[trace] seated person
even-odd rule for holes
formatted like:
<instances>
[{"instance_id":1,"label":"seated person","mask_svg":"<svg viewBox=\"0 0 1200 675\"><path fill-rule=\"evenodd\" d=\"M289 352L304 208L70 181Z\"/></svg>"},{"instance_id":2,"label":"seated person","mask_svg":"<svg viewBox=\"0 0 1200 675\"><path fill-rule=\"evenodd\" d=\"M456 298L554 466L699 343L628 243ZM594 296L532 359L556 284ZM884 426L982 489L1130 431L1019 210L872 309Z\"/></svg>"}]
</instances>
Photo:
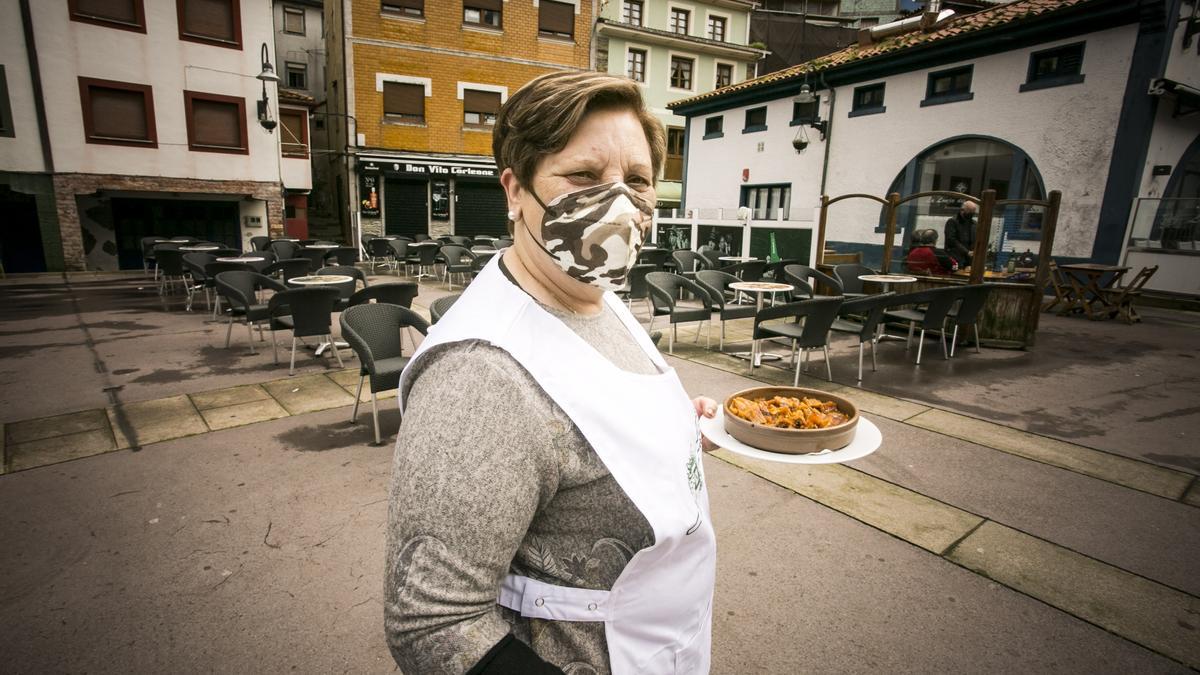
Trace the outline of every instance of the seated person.
<instances>
[{"instance_id":1,"label":"seated person","mask_svg":"<svg viewBox=\"0 0 1200 675\"><path fill-rule=\"evenodd\" d=\"M937 275L946 275L958 269L957 262L944 251L935 248L939 236L935 229L922 229L912 232L912 246L906 258L905 263L907 271L914 274Z\"/></svg>"}]
</instances>

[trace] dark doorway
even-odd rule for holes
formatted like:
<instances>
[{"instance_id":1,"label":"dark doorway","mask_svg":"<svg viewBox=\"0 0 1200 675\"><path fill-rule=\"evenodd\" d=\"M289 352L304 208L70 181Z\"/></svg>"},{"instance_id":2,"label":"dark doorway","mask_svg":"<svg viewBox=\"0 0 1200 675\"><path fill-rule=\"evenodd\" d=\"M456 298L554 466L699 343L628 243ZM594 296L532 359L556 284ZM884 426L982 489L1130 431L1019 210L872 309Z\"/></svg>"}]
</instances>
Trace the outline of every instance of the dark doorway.
<instances>
[{"instance_id":1,"label":"dark doorway","mask_svg":"<svg viewBox=\"0 0 1200 675\"><path fill-rule=\"evenodd\" d=\"M3 214L4 224L0 229L0 254L2 254L3 266L6 273L30 273L47 271L36 205L35 196L13 191L6 185L0 185L0 214Z\"/></svg>"},{"instance_id":2,"label":"dark doorway","mask_svg":"<svg viewBox=\"0 0 1200 675\"><path fill-rule=\"evenodd\" d=\"M478 235L501 237L508 236L507 223L507 203L505 193L498 181L480 182L457 179L455 189L455 220L454 231L456 235L472 237Z\"/></svg>"},{"instance_id":3,"label":"dark doorway","mask_svg":"<svg viewBox=\"0 0 1200 675\"><path fill-rule=\"evenodd\" d=\"M384 199L385 233L391 235L403 235L428 234L428 206L427 202L428 182L423 180L398 180L390 179L385 182Z\"/></svg>"},{"instance_id":4,"label":"dark doorway","mask_svg":"<svg viewBox=\"0 0 1200 675\"><path fill-rule=\"evenodd\" d=\"M241 249L238 202L221 201L137 199L117 199L111 201L118 251L120 269L140 269L142 265L141 238L151 236L189 236L222 244L235 249Z\"/></svg>"}]
</instances>

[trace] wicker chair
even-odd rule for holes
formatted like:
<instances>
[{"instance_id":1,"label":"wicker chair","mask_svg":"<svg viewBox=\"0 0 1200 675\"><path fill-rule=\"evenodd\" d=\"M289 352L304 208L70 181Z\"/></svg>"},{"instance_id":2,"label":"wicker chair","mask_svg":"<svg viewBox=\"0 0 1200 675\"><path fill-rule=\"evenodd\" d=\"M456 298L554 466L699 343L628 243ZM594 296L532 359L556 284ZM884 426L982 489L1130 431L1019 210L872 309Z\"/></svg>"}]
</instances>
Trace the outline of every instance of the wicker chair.
<instances>
[{"instance_id":1,"label":"wicker chair","mask_svg":"<svg viewBox=\"0 0 1200 675\"><path fill-rule=\"evenodd\" d=\"M831 327L837 317L843 298L839 296L823 297L764 308L755 315L753 337L755 341L767 338L782 337L792 341L792 360L795 367L793 386L798 386L798 379L802 366L807 360L808 350L819 347L823 350L828 380L832 381L832 371L829 359L828 343ZM786 321L769 324L765 322L781 319ZM801 357L797 359L797 350Z\"/></svg>"},{"instance_id":2,"label":"wicker chair","mask_svg":"<svg viewBox=\"0 0 1200 675\"><path fill-rule=\"evenodd\" d=\"M375 444L381 444L377 400L377 393L398 388L400 374L410 358L403 355L402 330L407 327L415 328L423 334L427 334L429 326L421 316L404 307L388 303L354 305L342 313L340 320L342 334L360 359L360 379L351 421L356 422L364 382L369 376Z\"/></svg>"},{"instance_id":3,"label":"wicker chair","mask_svg":"<svg viewBox=\"0 0 1200 675\"><path fill-rule=\"evenodd\" d=\"M679 323L697 322L710 327L706 332L706 348L710 345L711 319L713 304L709 291L694 281L677 274L665 272L651 272L646 276L653 308L650 330L655 316L667 316L670 327L669 338L669 353L673 355L673 347ZM700 300L701 307L679 306L677 296L687 290ZM696 335L697 341L701 330L698 325Z\"/></svg>"},{"instance_id":4,"label":"wicker chair","mask_svg":"<svg viewBox=\"0 0 1200 675\"><path fill-rule=\"evenodd\" d=\"M251 354L256 354L253 342L253 326L259 323L261 335L261 323L269 320L271 316L267 304L259 303L257 299L257 293L261 288L279 292L288 290L285 286L272 278L250 271L241 270L220 272L215 275L216 292L227 300L229 307L229 319L225 343L225 348L229 347L233 323L237 319L244 321L247 326Z\"/></svg>"},{"instance_id":5,"label":"wicker chair","mask_svg":"<svg viewBox=\"0 0 1200 675\"><path fill-rule=\"evenodd\" d=\"M431 323L436 324L450 309L460 296L462 294L452 294L437 299L430 305Z\"/></svg>"},{"instance_id":6,"label":"wicker chair","mask_svg":"<svg viewBox=\"0 0 1200 675\"><path fill-rule=\"evenodd\" d=\"M270 298L267 308L272 339L274 362L278 364L277 342L274 337L275 330L288 329L293 333L289 372L290 376L295 374L295 356L298 339L305 337L323 337L328 340L340 367L345 367L331 332L332 316L335 304L340 297L337 288L322 287L318 286L285 290L277 293Z\"/></svg>"}]
</instances>

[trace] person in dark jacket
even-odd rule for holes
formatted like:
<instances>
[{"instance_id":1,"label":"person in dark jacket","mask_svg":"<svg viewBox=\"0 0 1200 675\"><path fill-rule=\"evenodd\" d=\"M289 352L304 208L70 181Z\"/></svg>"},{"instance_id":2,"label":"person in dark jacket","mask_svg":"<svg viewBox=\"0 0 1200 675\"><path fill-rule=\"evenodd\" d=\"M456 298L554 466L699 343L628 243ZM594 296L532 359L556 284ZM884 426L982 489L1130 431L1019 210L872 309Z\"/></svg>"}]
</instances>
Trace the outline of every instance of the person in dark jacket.
<instances>
[{"instance_id":1,"label":"person in dark jacket","mask_svg":"<svg viewBox=\"0 0 1200 675\"><path fill-rule=\"evenodd\" d=\"M965 200L960 210L954 217L949 218L946 222L944 230L944 238L947 252L957 263L960 268L970 266L975 239L975 215L977 211L977 204Z\"/></svg>"}]
</instances>

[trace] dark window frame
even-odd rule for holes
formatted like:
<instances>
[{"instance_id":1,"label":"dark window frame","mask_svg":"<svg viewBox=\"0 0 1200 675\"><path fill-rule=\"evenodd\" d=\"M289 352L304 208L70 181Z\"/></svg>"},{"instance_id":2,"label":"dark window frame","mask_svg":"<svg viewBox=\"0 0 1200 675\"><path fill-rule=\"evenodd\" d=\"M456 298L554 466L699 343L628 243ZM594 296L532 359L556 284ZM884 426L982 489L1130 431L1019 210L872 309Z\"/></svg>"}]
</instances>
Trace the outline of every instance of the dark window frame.
<instances>
[{"instance_id":1,"label":"dark window frame","mask_svg":"<svg viewBox=\"0 0 1200 675\"><path fill-rule=\"evenodd\" d=\"M199 152L210 152L226 154L249 154L249 141L245 98L212 93L184 90L185 108L185 117L189 150ZM193 111L193 104L196 100L237 105L238 111L238 118L241 146L237 148L230 146L197 145L195 138L195 129Z\"/></svg>"},{"instance_id":2,"label":"dark window frame","mask_svg":"<svg viewBox=\"0 0 1200 675\"><path fill-rule=\"evenodd\" d=\"M783 210L782 204L786 202L789 206L783 214L783 219L787 221L790 217L790 210L792 206L790 202L792 183L764 183L762 184L740 185L739 207L744 206L752 209L752 218L764 222L775 221L772 210ZM750 194L760 192L766 197L766 205L761 207L750 207ZM771 189L779 188L780 204L773 203ZM765 212L761 218L754 213L759 208L763 208Z\"/></svg>"},{"instance_id":3,"label":"dark window frame","mask_svg":"<svg viewBox=\"0 0 1200 675\"><path fill-rule=\"evenodd\" d=\"M1030 53L1026 82L1020 85L1019 91L1022 92L1081 83L1085 80L1085 75L1082 71L1086 42L1082 41ZM1060 72L1048 75L1037 75L1038 59L1051 56L1060 57L1064 54L1077 51L1077 60L1078 72L1070 73L1064 73Z\"/></svg>"},{"instance_id":4,"label":"dark window frame","mask_svg":"<svg viewBox=\"0 0 1200 675\"><path fill-rule=\"evenodd\" d=\"M463 92L463 124L464 128L476 130L490 130L494 129L495 123L495 119L498 115L499 107L503 105L500 92L489 91L480 89L473 89L469 87L464 87ZM497 100L496 112L490 112L478 110L472 111L467 106L468 92L474 92L491 96L495 96ZM467 114L475 114L480 115L480 119L485 120L487 115L492 115L492 122L490 123L483 121L476 123L468 122L466 118Z\"/></svg>"},{"instance_id":5,"label":"dark window frame","mask_svg":"<svg viewBox=\"0 0 1200 675\"><path fill-rule=\"evenodd\" d=\"M176 0L178 31L179 39L185 41L232 49L241 50L243 46L243 38L240 5L240 0L228 0L232 16L234 36L232 41L194 34L186 33L184 20L186 0Z\"/></svg>"},{"instance_id":6,"label":"dark window frame","mask_svg":"<svg viewBox=\"0 0 1200 675\"><path fill-rule=\"evenodd\" d=\"M575 42L575 13L576 5L569 2L562 2L554 0L540 0L538 7L538 37L571 42ZM568 34L550 30L543 28L541 10L548 5L562 5L570 8L572 18L570 26L572 32Z\"/></svg>"},{"instance_id":7,"label":"dark window frame","mask_svg":"<svg viewBox=\"0 0 1200 675\"><path fill-rule=\"evenodd\" d=\"M882 82L857 87L853 90L852 107L847 116L854 117L882 113L886 112L886 107L883 103L886 95L886 83ZM868 105L864 100L868 96L873 96L878 91L878 103Z\"/></svg>"},{"instance_id":8,"label":"dark window frame","mask_svg":"<svg viewBox=\"0 0 1200 675\"><path fill-rule=\"evenodd\" d=\"M423 0L418 0L420 7L411 6L418 3L408 0L390 0L381 0L381 14L385 16L413 19L419 19L423 20L425 16Z\"/></svg>"},{"instance_id":9,"label":"dark window frame","mask_svg":"<svg viewBox=\"0 0 1200 675\"><path fill-rule=\"evenodd\" d=\"M708 15L706 18L706 37L711 40L725 42L725 38L728 34L728 22L725 16ZM721 33L720 37L714 37L716 32L712 30L714 21L719 22L721 27Z\"/></svg>"},{"instance_id":10,"label":"dark window frame","mask_svg":"<svg viewBox=\"0 0 1200 675\"><path fill-rule=\"evenodd\" d=\"M645 17L643 0L622 0L622 22L637 26L643 26ZM630 20L635 13L627 10L637 7L636 18L636 22Z\"/></svg>"},{"instance_id":11,"label":"dark window frame","mask_svg":"<svg viewBox=\"0 0 1200 675\"><path fill-rule=\"evenodd\" d=\"M83 13L78 9L78 0L68 0L69 17L73 21L145 34L147 32L144 5L144 0L131 0L134 6L136 17L135 23L131 24L120 20L107 18Z\"/></svg>"},{"instance_id":12,"label":"dark window frame","mask_svg":"<svg viewBox=\"0 0 1200 675\"><path fill-rule=\"evenodd\" d=\"M686 143L686 131L684 127L679 127L669 126L665 128L666 152L664 155L663 170L663 180L672 181L681 181L683 172L683 160ZM678 177L672 177L667 174L668 166L673 160L678 162ZM671 153L672 140L673 136L680 152L676 153Z\"/></svg>"},{"instance_id":13,"label":"dark window frame","mask_svg":"<svg viewBox=\"0 0 1200 675\"><path fill-rule=\"evenodd\" d=\"M626 54L626 75L632 80L641 84L646 84L646 70L649 54L647 49L628 47ZM640 79L634 76L635 70L631 68L632 63L631 59L635 53L641 56L640 65Z\"/></svg>"},{"instance_id":14,"label":"dark window frame","mask_svg":"<svg viewBox=\"0 0 1200 675\"><path fill-rule=\"evenodd\" d=\"M4 64L0 64L0 137L15 137L15 122L12 115Z\"/></svg>"},{"instance_id":15,"label":"dark window frame","mask_svg":"<svg viewBox=\"0 0 1200 675\"><path fill-rule=\"evenodd\" d=\"M423 84L407 82L384 81L383 84L382 100L383 120L388 123L418 126L427 126L427 107L425 104L425 88ZM417 87L421 89L422 113L418 120L415 114L397 113L389 113L386 109L386 90L388 85Z\"/></svg>"},{"instance_id":16,"label":"dark window frame","mask_svg":"<svg viewBox=\"0 0 1200 675\"><path fill-rule=\"evenodd\" d=\"M668 14L668 31L675 34L686 35L690 34L691 19L692 11L689 9L678 7L670 7ZM680 26L678 20L679 16L683 16L683 31L678 30Z\"/></svg>"},{"instance_id":17,"label":"dark window frame","mask_svg":"<svg viewBox=\"0 0 1200 675\"><path fill-rule=\"evenodd\" d=\"M745 112L744 126L742 130L743 134L760 132L768 130L767 119L767 106L763 105L747 109ZM762 120L758 123L753 123L751 117L753 115L757 116L761 112Z\"/></svg>"},{"instance_id":18,"label":"dark window frame","mask_svg":"<svg viewBox=\"0 0 1200 675\"><path fill-rule=\"evenodd\" d=\"M151 148L158 148L152 86L147 85L94 78L78 77L80 97L86 142L92 144L115 145L130 147ZM91 103L91 87L114 89L139 92L143 94L147 140L127 139L99 136L94 131L93 109Z\"/></svg>"},{"instance_id":19,"label":"dark window frame","mask_svg":"<svg viewBox=\"0 0 1200 675\"><path fill-rule=\"evenodd\" d=\"M921 107L971 100L975 97L971 89L973 82L973 63L963 66L931 72L927 75L927 82L925 99L920 102ZM938 81L949 79L952 86L951 90L941 93L935 93ZM965 85L961 84L959 80L965 76Z\"/></svg>"},{"instance_id":20,"label":"dark window frame","mask_svg":"<svg viewBox=\"0 0 1200 675\"><path fill-rule=\"evenodd\" d=\"M310 143L309 136L308 123L310 118L306 110L294 108L280 108L279 112L280 122L279 126L280 130L281 151L282 157L307 159L309 156ZM303 147L303 151L295 150L288 150L289 145L296 145L286 140L283 135L285 126L284 125L282 119L285 114L297 114L302 117L300 127L301 133L300 142Z\"/></svg>"},{"instance_id":21,"label":"dark window frame","mask_svg":"<svg viewBox=\"0 0 1200 675\"><path fill-rule=\"evenodd\" d=\"M705 119L705 132L702 138L706 140L714 138L720 138L724 136L723 131L723 115L715 115Z\"/></svg>"},{"instance_id":22,"label":"dark window frame","mask_svg":"<svg viewBox=\"0 0 1200 675\"><path fill-rule=\"evenodd\" d=\"M670 66L668 84L670 88L683 91L694 91L697 59L691 57L676 55L669 56ZM676 60L688 62L690 65L687 76L687 86L677 86L675 83L675 64Z\"/></svg>"},{"instance_id":23,"label":"dark window frame","mask_svg":"<svg viewBox=\"0 0 1200 675\"><path fill-rule=\"evenodd\" d=\"M480 6L469 0L464 0L462 4L462 25L468 27L477 28L481 28L485 30L504 31L504 19L503 2L494 3L501 9ZM472 21L468 20L467 15L468 9L479 13L480 21ZM497 23L491 23L485 20L487 13L494 13Z\"/></svg>"},{"instance_id":24,"label":"dark window frame","mask_svg":"<svg viewBox=\"0 0 1200 675\"><path fill-rule=\"evenodd\" d=\"M814 100L810 103L793 102L792 115L788 126L795 126L803 124L808 124L820 120L820 96L814 96ZM811 106L811 115L802 114L801 106Z\"/></svg>"},{"instance_id":25,"label":"dark window frame","mask_svg":"<svg viewBox=\"0 0 1200 675\"><path fill-rule=\"evenodd\" d=\"M282 7L283 18L282 25L282 32L286 34L305 36L307 31L307 23L304 8L286 5ZM300 18L301 27L299 32L287 30L287 18L288 14L298 14Z\"/></svg>"},{"instance_id":26,"label":"dark window frame","mask_svg":"<svg viewBox=\"0 0 1200 675\"><path fill-rule=\"evenodd\" d=\"M285 88L292 89L308 89L308 72L307 63L296 62L292 61L284 61L284 79L286 83ZM303 85L292 85L292 76L294 67L298 67L301 75L304 81Z\"/></svg>"},{"instance_id":27,"label":"dark window frame","mask_svg":"<svg viewBox=\"0 0 1200 675\"><path fill-rule=\"evenodd\" d=\"M714 87L719 88L732 85L734 82L734 77L735 65L726 63L716 62L714 64ZM727 82L724 84L720 83L722 79L720 74L722 68L727 68L729 77Z\"/></svg>"}]
</instances>

